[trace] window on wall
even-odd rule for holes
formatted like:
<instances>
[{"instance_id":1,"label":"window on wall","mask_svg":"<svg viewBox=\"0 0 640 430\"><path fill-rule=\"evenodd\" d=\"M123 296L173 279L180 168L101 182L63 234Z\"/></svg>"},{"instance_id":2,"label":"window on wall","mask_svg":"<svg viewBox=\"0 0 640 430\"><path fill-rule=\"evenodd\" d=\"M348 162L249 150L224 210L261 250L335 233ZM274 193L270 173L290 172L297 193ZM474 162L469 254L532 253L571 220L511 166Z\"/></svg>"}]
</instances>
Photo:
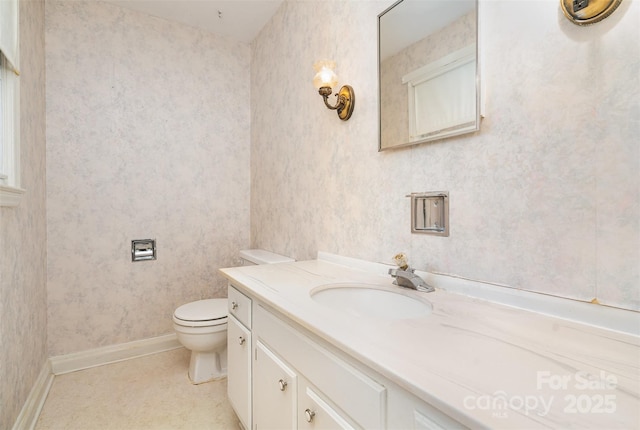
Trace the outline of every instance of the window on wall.
<instances>
[{"instance_id":1,"label":"window on wall","mask_svg":"<svg viewBox=\"0 0 640 430\"><path fill-rule=\"evenodd\" d=\"M19 126L19 77L18 12L19 0L0 0L0 7L0 206L17 206L24 191L20 186L20 150L19 145L20 141Z\"/></svg>"}]
</instances>

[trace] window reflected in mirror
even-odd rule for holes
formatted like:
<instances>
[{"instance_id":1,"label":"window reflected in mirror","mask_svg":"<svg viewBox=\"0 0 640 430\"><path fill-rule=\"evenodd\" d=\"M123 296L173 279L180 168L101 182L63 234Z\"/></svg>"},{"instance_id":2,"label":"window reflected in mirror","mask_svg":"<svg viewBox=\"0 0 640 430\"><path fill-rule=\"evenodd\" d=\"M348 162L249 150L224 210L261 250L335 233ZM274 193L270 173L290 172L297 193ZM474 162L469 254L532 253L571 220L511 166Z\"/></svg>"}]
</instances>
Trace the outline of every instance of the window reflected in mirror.
<instances>
[{"instance_id":1,"label":"window reflected in mirror","mask_svg":"<svg viewBox=\"0 0 640 430\"><path fill-rule=\"evenodd\" d=\"M477 131L479 127L479 97L477 0L401 0L379 15L378 22L380 121L379 150L410 145Z\"/></svg>"}]
</instances>

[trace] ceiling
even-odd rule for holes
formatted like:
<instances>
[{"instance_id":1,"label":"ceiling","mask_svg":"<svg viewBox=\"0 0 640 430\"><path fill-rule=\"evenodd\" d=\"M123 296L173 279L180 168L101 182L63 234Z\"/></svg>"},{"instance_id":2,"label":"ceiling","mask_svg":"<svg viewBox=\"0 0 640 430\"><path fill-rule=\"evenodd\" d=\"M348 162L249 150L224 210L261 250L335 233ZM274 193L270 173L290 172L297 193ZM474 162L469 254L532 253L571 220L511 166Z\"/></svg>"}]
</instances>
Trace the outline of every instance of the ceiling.
<instances>
[{"instance_id":1,"label":"ceiling","mask_svg":"<svg viewBox=\"0 0 640 430\"><path fill-rule=\"evenodd\" d=\"M168 20L180 22L190 26L246 43L250 43L257 35L274 14L283 0L105 0L106 2Z\"/></svg>"},{"instance_id":2,"label":"ceiling","mask_svg":"<svg viewBox=\"0 0 640 430\"><path fill-rule=\"evenodd\" d=\"M252 42L264 26L272 17L284 0L102 0L109 3L168 20L178 22L216 34L246 43ZM384 59L401 49L446 25L475 7L475 0L404 0L402 4L384 13L386 31L381 46L381 59ZM379 3L381 12L395 1L393 0L374 0Z\"/></svg>"}]
</instances>

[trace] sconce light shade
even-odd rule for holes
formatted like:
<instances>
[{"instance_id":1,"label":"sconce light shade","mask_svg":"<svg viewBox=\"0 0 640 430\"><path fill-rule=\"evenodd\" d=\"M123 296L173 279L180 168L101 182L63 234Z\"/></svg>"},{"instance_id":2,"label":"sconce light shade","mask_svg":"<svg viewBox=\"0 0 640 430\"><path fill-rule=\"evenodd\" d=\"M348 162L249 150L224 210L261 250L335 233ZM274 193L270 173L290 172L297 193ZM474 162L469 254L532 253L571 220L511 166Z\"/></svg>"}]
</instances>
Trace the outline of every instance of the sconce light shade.
<instances>
[{"instance_id":1,"label":"sconce light shade","mask_svg":"<svg viewBox=\"0 0 640 430\"><path fill-rule=\"evenodd\" d=\"M335 69L335 62L328 60L324 60L316 62L314 66L317 74L314 76L313 83L319 93L323 98L325 105L332 110L336 110L340 119L346 121L351 117L355 104L355 95L352 87L348 85L342 86L336 95L337 99L336 104L333 106L328 103L328 97L332 92L332 88L337 86L338 80L337 76L334 71Z\"/></svg>"},{"instance_id":2,"label":"sconce light shade","mask_svg":"<svg viewBox=\"0 0 640 430\"><path fill-rule=\"evenodd\" d=\"M314 67L317 73L314 78L313 83L316 89L320 90L319 89L323 87L327 87L332 88L336 86L338 82L338 78L334 71L336 66L334 61L325 60L315 63Z\"/></svg>"}]
</instances>

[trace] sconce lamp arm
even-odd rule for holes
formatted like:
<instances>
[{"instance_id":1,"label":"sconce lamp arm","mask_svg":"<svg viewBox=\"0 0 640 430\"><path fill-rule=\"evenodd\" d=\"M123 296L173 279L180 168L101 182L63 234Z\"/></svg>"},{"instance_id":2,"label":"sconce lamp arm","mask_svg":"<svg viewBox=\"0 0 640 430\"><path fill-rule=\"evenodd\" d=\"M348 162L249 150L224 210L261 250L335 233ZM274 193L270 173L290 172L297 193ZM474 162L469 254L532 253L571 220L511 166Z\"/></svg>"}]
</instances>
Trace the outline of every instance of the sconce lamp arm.
<instances>
[{"instance_id":1,"label":"sconce lamp arm","mask_svg":"<svg viewBox=\"0 0 640 430\"><path fill-rule=\"evenodd\" d=\"M321 87L318 91L322 97L327 108L338 111L338 116L343 120L348 120L351 116L355 103L355 95L352 88L346 84L340 90L338 94L336 94L336 104L332 106L328 101L328 97L332 92L331 87Z\"/></svg>"},{"instance_id":2,"label":"sconce lamp arm","mask_svg":"<svg viewBox=\"0 0 640 430\"><path fill-rule=\"evenodd\" d=\"M324 87L319 90L319 92L323 97L324 102L327 108L334 110L338 109L344 106L345 102L344 96L340 96L339 94L335 94L336 98L336 103L333 107L328 101L328 98L331 93L331 88L325 87ZM328 92L329 93L321 91L325 88L329 89L328 90Z\"/></svg>"}]
</instances>

